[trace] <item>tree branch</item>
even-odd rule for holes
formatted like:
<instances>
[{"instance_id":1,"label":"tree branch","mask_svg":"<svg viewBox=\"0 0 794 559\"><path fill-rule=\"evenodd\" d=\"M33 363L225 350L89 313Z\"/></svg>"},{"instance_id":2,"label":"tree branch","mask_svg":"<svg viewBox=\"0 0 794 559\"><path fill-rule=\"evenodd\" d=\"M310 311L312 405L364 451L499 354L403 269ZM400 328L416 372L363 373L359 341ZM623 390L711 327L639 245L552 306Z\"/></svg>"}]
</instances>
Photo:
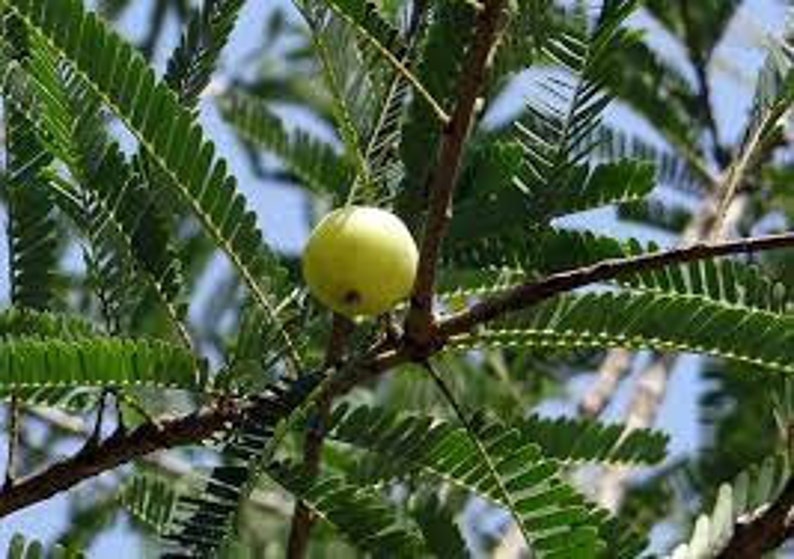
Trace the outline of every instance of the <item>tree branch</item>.
<instances>
[{"instance_id":1,"label":"tree branch","mask_svg":"<svg viewBox=\"0 0 794 559\"><path fill-rule=\"evenodd\" d=\"M791 512L794 507L794 475L787 482L780 496L764 512L745 523L739 520L735 526L733 534L727 545L717 557L721 559L760 559L766 554L780 547L788 539L794 535L794 525L791 518Z\"/></svg>"},{"instance_id":2,"label":"tree branch","mask_svg":"<svg viewBox=\"0 0 794 559\"><path fill-rule=\"evenodd\" d=\"M783 234L709 245L700 244L689 247L623 259L610 260L591 266L553 275L539 282L520 286L493 298L485 300L442 322L430 345L420 353L404 339L378 346L377 356L370 354L342 369L328 381L317 397L318 402L328 401L398 365L411 361L421 362L440 350L449 337L467 332L477 325L512 311L521 309L563 292L625 274L663 267L667 265L712 257L794 246L794 233ZM147 423L131 432L118 431L107 439L11 486L0 490L0 518L66 490L89 478L152 452L197 443L243 419L249 408L227 400L204 410L157 424Z\"/></svg>"},{"instance_id":3,"label":"tree branch","mask_svg":"<svg viewBox=\"0 0 794 559\"><path fill-rule=\"evenodd\" d=\"M423 232L417 275L411 302L411 309L406 324L406 330L410 339L420 345L426 343L432 335L432 300L436 277L436 268L444 236L451 218L453 193L459 177L464 149L472 127L477 109L477 100L484 85L492 57L506 21L505 0L487 0L483 10L478 14L476 34L467 61L464 65L458 89L456 106L444 133L429 195L429 209Z\"/></svg>"},{"instance_id":4,"label":"tree branch","mask_svg":"<svg viewBox=\"0 0 794 559\"><path fill-rule=\"evenodd\" d=\"M523 284L493 297L488 298L441 322L439 326L439 335L442 342L452 336L469 332L477 325L494 319L504 314L526 308L552 297L596 282L608 280L624 275L656 269L671 265L716 257L794 247L794 231L789 233L710 244L699 243L686 247L632 257L606 260L593 265L551 275L541 281Z\"/></svg>"},{"instance_id":5,"label":"tree branch","mask_svg":"<svg viewBox=\"0 0 794 559\"><path fill-rule=\"evenodd\" d=\"M92 435L93 429L82 419L53 408L39 407L25 407L24 410L31 418L36 419L67 436L71 436L84 439ZM140 457L141 462L155 469L160 473L171 478L179 478L193 475L193 464L176 456L163 453L161 454L151 454ZM262 513L277 514L288 518L292 513L292 503L288 502L283 496L275 492L258 489L251 492L250 503L253 508Z\"/></svg>"},{"instance_id":6,"label":"tree branch","mask_svg":"<svg viewBox=\"0 0 794 559\"><path fill-rule=\"evenodd\" d=\"M0 490L0 519L16 511L49 498L93 476L155 451L196 443L223 429L231 422L238 420L244 416L245 410L228 402L221 402L216 406L158 424L147 423L130 432L118 430L108 438L94 445L84 447L82 451L49 467L42 472L30 476Z\"/></svg>"}]
</instances>

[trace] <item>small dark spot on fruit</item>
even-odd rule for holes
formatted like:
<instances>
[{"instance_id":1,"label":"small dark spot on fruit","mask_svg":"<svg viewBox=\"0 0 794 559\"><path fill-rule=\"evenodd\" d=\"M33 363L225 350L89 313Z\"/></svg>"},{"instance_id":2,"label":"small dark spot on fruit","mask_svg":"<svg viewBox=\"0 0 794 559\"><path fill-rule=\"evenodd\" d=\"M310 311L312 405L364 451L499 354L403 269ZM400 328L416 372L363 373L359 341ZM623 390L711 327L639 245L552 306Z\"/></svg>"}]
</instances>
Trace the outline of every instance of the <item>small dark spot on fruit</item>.
<instances>
[{"instance_id":1,"label":"small dark spot on fruit","mask_svg":"<svg viewBox=\"0 0 794 559\"><path fill-rule=\"evenodd\" d=\"M351 289L344 294L343 300L346 305L355 306L361 302L361 295L357 290Z\"/></svg>"}]
</instances>

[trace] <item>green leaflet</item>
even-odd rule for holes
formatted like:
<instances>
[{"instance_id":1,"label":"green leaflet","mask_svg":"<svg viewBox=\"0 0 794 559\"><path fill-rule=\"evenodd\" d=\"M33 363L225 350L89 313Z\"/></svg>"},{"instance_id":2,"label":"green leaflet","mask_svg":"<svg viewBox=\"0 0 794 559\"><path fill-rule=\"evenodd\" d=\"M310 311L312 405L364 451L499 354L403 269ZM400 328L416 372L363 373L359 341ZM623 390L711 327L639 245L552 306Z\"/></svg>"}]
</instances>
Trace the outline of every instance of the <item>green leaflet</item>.
<instances>
[{"instance_id":1,"label":"green leaflet","mask_svg":"<svg viewBox=\"0 0 794 559\"><path fill-rule=\"evenodd\" d=\"M12 341L16 339L54 339L79 341L99 336L91 324L76 316L39 312L28 309L9 308L0 313L0 340ZM5 399L13 393L22 401L30 405L39 405L83 411L92 407L96 401L96 393L92 388L70 386L66 387L46 386L23 388L16 386L0 386L0 398Z\"/></svg>"},{"instance_id":2,"label":"green leaflet","mask_svg":"<svg viewBox=\"0 0 794 559\"><path fill-rule=\"evenodd\" d=\"M547 226L553 218L612 204L618 204L640 200L649 195L656 185L655 168L652 163L636 160L623 160L615 162L600 164L591 170L587 164L581 164L555 176L548 184L514 167L517 174L509 181L500 181L492 184L503 188L460 203L456 209L456 215L451 227L450 237L459 244L486 236L493 238L519 226L526 229Z\"/></svg>"},{"instance_id":3,"label":"green leaflet","mask_svg":"<svg viewBox=\"0 0 794 559\"><path fill-rule=\"evenodd\" d=\"M52 339L17 338L0 342L0 389L44 387L111 387L144 386L167 388L197 389L203 386L205 380L197 376L197 366L191 353L178 347L154 340L139 340L97 337L67 341Z\"/></svg>"},{"instance_id":4,"label":"green leaflet","mask_svg":"<svg viewBox=\"0 0 794 559\"><path fill-rule=\"evenodd\" d=\"M164 80L177 94L182 105L189 108L196 106L200 95L210 82L211 76L218 62L222 50L228 41L245 0L205 0L202 9L194 9L179 43L168 62Z\"/></svg>"},{"instance_id":5,"label":"green leaflet","mask_svg":"<svg viewBox=\"0 0 794 559\"><path fill-rule=\"evenodd\" d=\"M302 500L323 519L334 526L347 537L353 545L383 556L410 558L422 556L425 546L422 534L416 525L400 517L380 490L350 484L341 476L321 475L315 480L308 479L299 466L282 462L275 462L267 466L267 474L294 495Z\"/></svg>"},{"instance_id":6,"label":"green leaflet","mask_svg":"<svg viewBox=\"0 0 794 559\"><path fill-rule=\"evenodd\" d=\"M566 418L549 419L533 415L519 422L515 426L520 432L523 440L540 445L544 455L568 462L602 462L630 464L657 464L665 458L669 436L663 432L647 430L633 430L626 436L624 425L604 424L595 421Z\"/></svg>"},{"instance_id":7,"label":"green leaflet","mask_svg":"<svg viewBox=\"0 0 794 559\"><path fill-rule=\"evenodd\" d=\"M651 199L621 204L617 209L618 218L622 221L646 225L674 234L681 234L692 219L692 212L682 206L665 203L657 199Z\"/></svg>"},{"instance_id":8,"label":"green leaflet","mask_svg":"<svg viewBox=\"0 0 794 559\"><path fill-rule=\"evenodd\" d=\"M698 297L651 293L606 293L561 296L528 310L516 313L497 323L476 333L458 336L451 340L449 350L464 350L474 348L495 347L596 348L616 346L634 349L648 348L701 353L757 365L761 369L794 374L794 322L790 316L781 316L765 311L738 308L725 303Z\"/></svg>"},{"instance_id":9,"label":"green leaflet","mask_svg":"<svg viewBox=\"0 0 794 559\"><path fill-rule=\"evenodd\" d=\"M100 392L94 387L75 387L71 386L61 387L44 386L31 388L21 388L15 387L8 389L0 388L0 399L7 400L13 396L28 406L40 406L62 410L71 413L87 413L95 409L100 399Z\"/></svg>"},{"instance_id":10,"label":"green leaflet","mask_svg":"<svg viewBox=\"0 0 794 559\"><path fill-rule=\"evenodd\" d=\"M704 186L708 187L712 177L676 151L670 148L661 147L637 134L613 126L601 124L593 133L594 156L609 161L615 161L631 158L638 159L654 163L657 169L657 177L660 184L688 193L705 194Z\"/></svg>"},{"instance_id":11,"label":"green leaflet","mask_svg":"<svg viewBox=\"0 0 794 559\"><path fill-rule=\"evenodd\" d=\"M356 103L352 111L369 116L366 126L361 127L361 145L362 155L373 183L384 196L391 196L402 174L395 149L399 142L405 102L411 90L417 99L429 107L438 104L411 69L409 49L397 29L381 17L378 6L368 0L328 0L326 4L332 12L345 21L353 31L363 60L364 71L357 81L368 82L370 91L363 93L367 97L373 97L365 103Z\"/></svg>"},{"instance_id":12,"label":"green leaflet","mask_svg":"<svg viewBox=\"0 0 794 559\"><path fill-rule=\"evenodd\" d=\"M278 157L288 171L296 176L302 186L318 194L332 194L340 203L342 193L353 178L353 170L346 160L337 155L329 145L316 139L303 131L287 132L280 118L271 112L263 101L239 91L225 94L218 102L223 116L246 140L272 152Z\"/></svg>"},{"instance_id":13,"label":"green leaflet","mask_svg":"<svg viewBox=\"0 0 794 559\"><path fill-rule=\"evenodd\" d=\"M523 150L517 142L500 140L494 141L486 140L472 143L464 160L462 172L456 194L455 209L456 215L450 226L449 241L454 244L466 241L471 231L464 227L475 225L466 215L469 208L492 204L502 196L509 196L515 187L514 177L519 171L522 164ZM480 218L489 221L486 215L481 214ZM461 225L459 219L467 222Z\"/></svg>"},{"instance_id":14,"label":"green leaflet","mask_svg":"<svg viewBox=\"0 0 794 559\"><path fill-rule=\"evenodd\" d=\"M566 23L559 10L552 0L519 0L511 11L511 17L500 46L495 56L493 72L494 82L499 83L511 77L517 73L542 62L548 42L556 35L562 32Z\"/></svg>"},{"instance_id":15,"label":"green leaflet","mask_svg":"<svg viewBox=\"0 0 794 559\"><path fill-rule=\"evenodd\" d=\"M511 426L519 433L522 444L538 444L544 456L568 462L606 462L640 464L656 464L665 458L668 435L648 430L637 430L623 439L623 426L602 424L594 421L564 418L554 419L531 416ZM400 461L400 456L409 457L416 438L428 437L429 441L435 441L429 432L445 433L449 436L463 429L444 421L435 419L429 416L411 415L400 416L375 408L364 406L353 408L343 405L334 411L330 436L341 441L366 448L383 456L385 462Z\"/></svg>"},{"instance_id":16,"label":"green leaflet","mask_svg":"<svg viewBox=\"0 0 794 559\"><path fill-rule=\"evenodd\" d=\"M55 302L58 279L57 269L59 253L57 228L54 217L54 208L43 171L53 161L36 137L30 122L10 104L6 102L5 107L7 130L7 177L6 190L9 214L9 248L11 263L11 298L15 305L36 309L47 309Z\"/></svg>"},{"instance_id":17,"label":"green leaflet","mask_svg":"<svg viewBox=\"0 0 794 559\"><path fill-rule=\"evenodd\" d=\"M114 223L119 223L119 234L127 235L126 250L134 256L140 268L155 285L162 300L168 305L179 290L180 276L178 262L168 239L167 224L151 201L152 194L148 192L139 173L121 157L105 161L105 155L111 142L105 131L99 98L88 89L80 76L62 62L58 53L40 35L31 34L29 52L18 69L10 75L14 101L24 110L36 128L40 140L46 143L48 149L65 163L82 190L73 201L62 195L55 198L58 203L67 203L63 209L86 230L93 243L102 242L104 227L113 228L113 223L107 224L107 211L102 211L95 190L126 191L135 204L113 200ZM109 240L104 246L92 248L109 256ZM76 210L80 205L87 216L83 221ZM120 265L116 261L116 275L120 276ZM135 298L121 294L119 298Z\"/></svg>"},{"instance_id":18,"label":"green leaflet","mask_svg":"<svg viewBox=\"0 0 794 559\"><path fill-rule=\"evenodd\" d=\"M116 212L116 217L128 233L132 251L143 265L143 269L155 282L155 293L165 309L178 335L190 346L190 339L180 322L184 310L175 305L183 288L182 263L174 235L180 217L183 223L185 215L174 208L174 197L167 195L179 189L167 172L161 171L142 145L132 160L133 173L122 172L130 178L115 183L117 192L122 191L129 199L136 199L136 211ZM193 10L179 44L169 59L163 80L176 94L182 107L195 111L202 93L208 85L245 0L205 0L201 7ZM163 198L167 198L168 204L163 204ZM129 205L120 207L128 211ZM123 171L125 164L117 168Z\"/></svg>"},{"instance_id":19,"label":"green leaflet","mask_svg":"<svg viewBox=\"0 0 794 559\"><path fill-rule=\"evenodd\" d=\"M464 429L445 422L438 422L426 417L418 417L395 424L391 416L364 407L358 408L347 417L347 408L341 407L333 412L331 438L352 443L379 455L377 478L384 479L403 476L411 472L421 471L483 496L510 510L515 518L520 519L522 530L540 557L596 557L603 546L598 533L598 523L591 518L588 504L562 480L557 460L546 458L539 446L523 439L519 430L493 423L481 424L477 435L493 468L488 467L475 443Z\"/></svg>"},{"instance_id":20,"label":"green leaflet","mask_svg":"<svg viewBox=\"0 0 794 559\"><path fill-rule=\"evenodd\" d=\"M698 145L697 131L702 130L698 123L702 118L697 94L687 76L675 65L671 64L656 52L642 42L633 42L614 54L614 70L608 77L610 91L619 99L634 109L651 123L679 153L691 154L695 159L701 158L701 149ZM644 78L652 75L650 80Z\"/></svg>"},{"instance_id":21,"label":"green leaflet","mask_svg":"<svg viewBox=\"0 0 794 559\"><path fill-rule=\"evenodd\" d=\"M619 0L604 4L599 15L597 27L590 33L585 30L569 30L551 38L546 45L549 55L573 76L572 80L547 78L548 86L555 95L548 104L539 99L530 99L527 106L528 116L521 124L519 131L525 146L525 183L537 182L546 187L555 183L570 184L568 173L585 176L579 167L592 148L588 143L593 131L600 125L601 115L610 101L609 95L604 92L605 81L614 71L613 62L615 53L637 42L637 35L622 28L622 22L636 9L635 0Z\"/></svg>"},{"instance_id":22,"label":"green leaflet","mask_svg":"<svg viewBox=\"0 0 794 559\"><path fill-rule=\"evenodd\" d=\"M546 226L552 218L609 204L643 199L655 186L655 168L648 162L626 159L591 166L586 160L598 146L592 137L601 124L601 115L611 100L604 91L605 77L611 72L611 54L637 41L637 36L621 27L622 22L633 12L636 2L623 0L605 4L596 29L588 36L582 31L572 30L558 33L549 39L545 48L551 57L574 76L573 83L550 77L548 87L554 93L551 103L532 101L527 105L527 115L516 125L517 133L512 149L520 149L523 156L519 162L510 157L511 181L498 180L481 195L461 202L456 209L456 216L451 228L450 237L462 243L471 238L491 237L519 224L528 227Z\"/></svg>"},{"instance_id":23,"label":"green leaflet","mask_svg":"<svg viewBox=\"0 0 794 559\"><path fill-rule=\"evenodd\" d=\"M120 504L138 521L143 523L159 534L163 534L171 523L178 495L171 482L153 475L145 474L135 476L124 484L117 497Z\"/></svg>"},{"instance_id":24,"label":"green leaflet","mask_svg":"<svg viewBox=\"0 0 794 559\"><path fill-rule=\"evenodd\" d=\"M454 517L454 511L445 506L438 498L436 494L420 495L418 499L414 497L410 512L422 531L428 549L433 556L448 559L468 559L470 555L460 529Z\"/></svg>"},{"instance_id":25,"label":"green leaflet","mask_svg":"<svg viewBox=\"0 0 794 559\"><path fill-rule=\"evenodd\" d=\"M51 194L55 203L87 236L92 248L87 254L92 287L98 293L106 320L116 325L115 331L128 331L129 327L120 325L133 314L148 287L156 296L183 341L188 339L179 323L178 311L171 302L178 292L181 280L179 262L167 242L168 234L152 213L150 191L139 184L141 178L126 161L122 153L106 136L98 101L77 76L59 62L57 54L40 36L33 34L30 39L29 53L22 66L6 77L13 87L14 101L27 112L39 138L45 139L48 148L64 162L80 188L76 188L61 180L53 185Z\"/></svg>"},{"instance_id":26,"label":"green leaflet","mask_svg":"<svg viewBox=\"0 0 794 559\"><path fill-rule=\"evenodd\" d=\"M405 48L396 29L380 16L378 5L368 0L326 0L329 7L336 13L345 19L369 42L381 53L391 57L399 58Z\"/></svg>"},{"instance_id":27,"label":"green leaflet","mask_svg":"<svg viewBox=\"0 0 794 559\"><path fill-rule=\"evenodd\" d=\"M91 86L124 122L144 145L149 153L171 180L166 182L188 207L194 211L208 232L227 255L257 300L264 307L274 311L268 291L277 283L280 272L274 256L264 248L262 233L256 228L256 215L246 209L246 201L237 190L234 179L229 176L225 161L215 159L214 146L205 137L189 110L181 106L177 97L164 82L159 81L142 56L107 27L95 14L85 12L81 0L5 0L4 5L20 16L30 28L41 34L84 75Z\"/></svg>"},{"instance_id":28,"label":"green leaflet","mask_svg":"<svg viewBox=\"0 0 794 559\"><path fill-rule=\"evenodd\" d=\"M4 340L22 337L51 338L59 338L63 340L78 340L82 338L93 337L99 335L91 324L78 316L35 311L30 309L20 309L11 307L0 312L0 339Z\"/></svg>"},{"instance_id":29,"label":"green leaflet","mask_svg":"<svg viewBox=\"0 0 794 559\"><path fill-rule=\"evenodd\" d=\"M691 7L688 11L682 10L681 5L667 2L663 0L646 0L647 10L674 36L683 37L687 25L691 25L691 32L694 36L692 45L696 52L692 53L693 58L707 59L709 53L715 48L740 5L740 0L705 0ZM685 17L690 20L686 23Z\"/></svg>"},{"instance_id":30,"label":"green leaflet","mask_svg":"<svg viewBox=\"0 0 794 559\"><path fill-rule=\"evenodd\" d=\"M377 192L365 153L365 143L374 101L374 97L368 77L366 63L360 60L360 52L353 35L353 30L344 19L334 17L325 4L311 0L300 3L303 15L309 26L312 34L312 45L322 78L329 95L330 107L338 133L344 146L344 156L354 171L354 181L350 188L350 199L360 186L364 188L364 198L376 196Z\"/></svg>"}]
</instances>

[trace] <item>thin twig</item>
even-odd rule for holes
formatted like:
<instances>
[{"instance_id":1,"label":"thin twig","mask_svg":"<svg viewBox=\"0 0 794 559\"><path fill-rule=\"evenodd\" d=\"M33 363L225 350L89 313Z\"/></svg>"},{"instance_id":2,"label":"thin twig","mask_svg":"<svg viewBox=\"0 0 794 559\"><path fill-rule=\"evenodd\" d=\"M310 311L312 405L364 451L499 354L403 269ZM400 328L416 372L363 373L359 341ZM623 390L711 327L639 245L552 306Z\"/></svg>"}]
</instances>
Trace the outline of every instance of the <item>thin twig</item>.
<instances>
[{"instance_id":1,"label":"thin twig","mask_svg":"<svg viewBox=\"0 0 794 559\"><path fill-rule=\"evenodd\" d=\"M424 227L416 280L411 301L411 308L406 323L406 330L410 339L418 345L425 344L433 334L432 301L436 278L436 269L444 236L452 215L452 202L454 190L458 181L465 146L473 126L479 96L486 82L490 63L507 19L505 0L488 0L483 11L477 14L476 32L472 46L462 70L461 79L457 89L457 101L448 126L445 128L429 194L428 213Z\"/></svg>"},{"instance_id":2,"label":"thin twig","mask_svg":"<svg viewBox=\"0 0 794 559\"><path fill-rule=\"evenodd\" d=\"M306 476L313 478L319 473L320 461L325 438L325 429L330 415L331 405L331 400L323 400L318 402L318 409L306 434L304 446L303 468ZM304 502L300 500L296 502L288 540L287 555L288 559L301 559L306 556L311 531L315 521L314 515L311 510ZM331 334L326 350L325 361L325 369L332 369L340 365L344 357L346 341L354 326L352 322L340 315L334 315Z\"/></svg>"},{"instance_id":3,"label":"thin twig","mask_svg":"<svg viewBox=\"0 0 794 559\"><path fill-rule=\"evenodd\" d=\"M700 243L685 247L631 257L606 260L593 265L551 275L540 281L522 284L503 293L484 300L441 322L438 329L441 340L471 331L475 326L490 321L507 313L523 309L555 296L593 283L613 279L620 276L661 268L675 264L731 255L794 247L794 231L788 233L709 244Z\"/></svg>"},{"instance_id":4,"label":"thin twig","mask_svg":"<svg viewBox=\"0 0 794 559\"><path fill-rule=\"evenodd\" d=\"M463 409L462 405L458 403L452 392L438 372L429 360L425 360L421 364L429 374L445 399L453 409L456 416L465 428L469 431L472 438L479 440L476 435L476 431L470 421L468 415Z\"/></svg>"},{"instance_id":5,"label":"thin twig","mask_svg":"<svg viewBox=\"0 0 794 559\"><path fill-rule=\"evenodd\" d=\"M13 486L16 474L15 469L19 444L19 416L20 414L18 396L14 393L11 398L8 408L8 422L7 435L8 439L7 450L7 460L4 484L4 488L9 488Z\"/></svg>"},{"instance_id":6,"label":"thin twig","mask_svg":"<svg viewBox=\"0 0 794 559\"><path fill-rule=\"evenodd\" d=\"M738 160L733 163L726 171L725 178L718 188L718 204L713 231L713 237L716 238L722 228L722 223L735 196L752 162L757 155L756 151L758 146L762 144L763 133L767 126L761 125L754 133L747 146Z\"/></svg>"}]
</instances>

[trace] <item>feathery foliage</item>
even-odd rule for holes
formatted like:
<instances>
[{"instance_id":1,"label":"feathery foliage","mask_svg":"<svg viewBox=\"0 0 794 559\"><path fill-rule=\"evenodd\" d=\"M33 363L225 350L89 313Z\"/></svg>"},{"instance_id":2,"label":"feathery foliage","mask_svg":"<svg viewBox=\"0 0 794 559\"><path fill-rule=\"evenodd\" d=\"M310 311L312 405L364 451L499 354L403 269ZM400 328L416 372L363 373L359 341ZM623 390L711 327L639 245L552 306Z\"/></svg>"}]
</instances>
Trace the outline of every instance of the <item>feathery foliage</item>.
<instances>
[{"instance_id":1,"label":"feathery foliage","mask_svg":"<svg viewBox=\"0 0 794 559\"><path fill-rule=\"evenodd\" d=\"M424 543L418 527L398 517L395 511L391 510L385 497L376 490L354 486L339 477L327 477L309 480L302 473L299 467L285 463L270 463L267 468L268 475L305 502L324 520L330 523L349 538L351 543L373 553L398 557L415 557L423 553Z\"/></svg>"},{"instance_id":2,"label":"feathery foliage","mask_svg":"<svg viewBox=\"0 0 794 559\"><path fill-rule=\"evenodd\" d=\"M298 179L300 185L318 194L332 194L337 199L351 181L353 174L348 163L332 150L330 146L315 139L300 130L288 132L281 119L270 111L265 103L250 96L236 92L223 96L220 105L224 118L238 130L245 139L274 153L284 165L286 169Z\"/></svg>"},{"instance_id":3,"label":"feathery foliage","mask_svg":"<svg viewBox=\"0 0 794 559\"><path fill-rule=\"evenodd\" d=\"M457 266L471 269L520 270L519 279L526 275L543 276L609 260L654 253L659 247L652 243L644 247L634 239L624 242L608 237L566 230L544 229L530 239L523 235L513 234L494 239L485 238L476 240L464 248L453 251L450 260ZM733 306L785 314L790 310L791 296L785 283L771 278L757 267L732 259L713 259L680 264L658 270L620 276L615 279L616 283L632 291L660 294L676 294L699 297ZM475 284L446 293L445 298L451 301L496 290L492 285Z\"/></svg>"},{"instance_id":4,"label":"feathery foliage","mask_svg":"<svg viewBox=\"0 0 794 559\"><path fill-rule=\"evenodd\" d=\"M169 60L164 80L178 95L183 106L189 107L196 104L201 94L209 84L222 50L228 40L245 0L205 0L201 9L193 10L179 44Z\"/></svg>"},{"instance_id":5,"label":"feathery foliage","mask_svg":"<svg viewBox=\"0 0 794 559\"><path fill-rule=\"evenodd\" d=\"M10 209L9 232L9 247L11 262L11 297L15 305L42 310L52 308L55 298L57 280L55 271L58 255L56 227L53 215L54 208L43 171L53 159L42 147L35 135L29 121L23 115L6 104L8 155L6 182L6 194Z\"/></svg>"},{"instance_id":6,"label":"feathery foliage","mask_svg":"<svg viewBox=\"0 0 794 559\"><path fill-rule=\"evenodd\" d=\"M593 348L607 346L696 352L753 364L764 370L791 373L791 338L794 333L791 317L777 315L764 311L745 310L712 300L650 293L589 293L577 296L563 296L537 306L532 311L519 313L505 320L501 325L454 338L450 347L460 350L476 347L529 347L566 349Z\"/></svg>"},{"instance_id":7,"label":"feathery foliage","mask_svg":"<svg viewBox=\"0 0 794 559\"><path fill-rule=\"evenodd\" d=\"M584 502L561 479L556 461L545 458L544 448L536 444L529 429L512 429L486 422L478 427L478 436L493 467L486 467L476 444L464 429L426 417L409 417L397 422L392 416L367 408L358 408L347 414L347 409L339 408L332 420L331 437L365 448L379 456L373 472L378 478L385 480L421 471L490 499L506 507L521 524L522 532L538 552L549 555L569 553L576 554L578 548L589 549L599 548L597 528L590 524ZM571 457L577 453L575 447L565 451L558 447L556 451ZM588 452L582 448L582 457Z\"/></svg>"},{"instance_id":8,"label":"feathery foliage","mask_svg":"<svg viewBox=\"0 0 794 559\"><path fill-rule=\"evenodd\" d=\"M0 343L0 384L4 389L15 388L74 386L116 387L135 386L148 386L166 388L201 389L205 381L198 374L199 368L191 354L177 347L154 340L126 340L119 338L99 338L79 339L71 342L22 337Z\"/></svg>"},{"instance_id":9,"label":"feathery foliage","mask_svg":"<svg viewBox=\"0 0 794 559\"><path fill-rule=\"evenodd\" d=\"M472 36L474 13L472 6L465 2L443 2L429 15L430 23L420 46L419 62L416 67L417 76L434 98L446 108L450 104L454 89L462 70L463 59ZM401 135L400 154L405 170L405 180L397 206L400 215L410 224L422 207L426 199L430 170L436 157L442 127L428 105L420 99L413 99L408 108Z\"/></svg>"},{"instance_id":10,"label":"feathery foliage","mask_svg":"<svg viewBox=\"0 0 794 559\"><path fill-rule=\"evenodd\" d=\"M172 530L165 535L165 539L185 552L205 554L212 554L233 543L235 520L242 504L253 489L263 468L273 460L274 444L282 438L285 420L291 416L323 378L318 374L311 374L291 383L279 383L268 386L266 391L254 398L251 409L239 427L228 435L221 452L222 464L212 470L199 497L189 494L183 495L178 499Z\"/></svg>"},{"instance_id":11,"label":"feathery foliage","mask_svg":"<svg viewBox=\"0 0 794 559\"><path fill-rule=\"evenodd\" d=\"M259 302L265 307L274 310L267 290L277 283L278 268L273 256L263 248L262 235L257 228L255 215L247 209L245 200L236 188L234 179L229 176L225 162L215 158L213 144L204 138L202 130L168 87L157 80L143 58L113 32L94 14L85 12L78 0L65 3L43 0L39 2L6 2L7 6L25 20L31 29L45 37L86 78L98 95L130 128L147 148L150 155L168 175L185 204L193 210L208 232L224 250ZM125 72L115 72L119 68L125 68Z\"/></svg>"},{"instance_id":12,"label":"feathery foliage","mask_svg":"<svg viewBox=\"0 0 794 559\"><path fill-rule=\"evenodd\" d=\"M566 419L545 419L535 415L513 425L524 444L537 444L545 456L568 462L582 462L586 461L654 464L663 459L668 438L660 433L638 430L623 438L620 425L607 426L595 422ZM335 410L329 434L333 439L364 448L377 454L385 467L384 472L401 471L401 461L412 461L413 452L418 456L433 455L432 445L442 445L442 439L458 439L463 433L463 429L429 416L411 415L400 417L378 409L363 406L352 409L343 405Z\"/></svg>"}]
</instances>

